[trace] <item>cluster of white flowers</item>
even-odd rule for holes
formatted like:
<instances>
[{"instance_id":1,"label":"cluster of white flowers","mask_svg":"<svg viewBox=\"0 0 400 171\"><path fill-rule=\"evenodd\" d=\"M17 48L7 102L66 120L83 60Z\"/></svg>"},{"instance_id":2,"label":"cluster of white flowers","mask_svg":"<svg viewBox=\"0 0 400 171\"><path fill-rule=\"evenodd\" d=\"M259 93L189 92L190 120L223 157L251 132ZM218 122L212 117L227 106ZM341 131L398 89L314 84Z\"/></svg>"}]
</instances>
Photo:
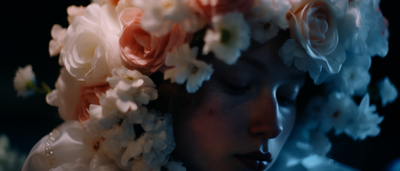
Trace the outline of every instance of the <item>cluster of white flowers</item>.
<instances>
[{"instance_id":1,"label":"cluster of white flowers","mask_svg":"<svg viewBox=\"0 0 400 171\"><path fill-rule=\"evenodd\" d=\"M161 166L167 164L169 160L169 155L175 147L175 143L172 128L172 116L169 114L163 114L154 110L150 111L143 105L148 104L150 100L155 100L157 97L157 91L153 82L149 77L143 75L137 71L133 71L123 68L120 70L112 70L113 77L106 78L112 88L100 97L100 105L91 105L89 110L90 118L87 122L88 132L97 135L97 138L104 138L104 142L101 143L99 150L107 154L102 157L110 156L116 161L119 167L130 170L159 170Z\"/></svg>"},{"instance_id":2,"label":"cluster of white flowers","mask_svg":"<svg viewBox=\"0 0 400 171\"><path fill-rule=\"evenodd\" d=\"M248 22L251 29L251 38L256 41L262 44L269 40L277 35L279 28L284 30L288 28L289 24L286 18L286 13L289 12L290 6L290 2L288 1L263 0L258 2L257 6L251 9L251 12L245 15L246 21Z\"/></svg>"},{"instance_id":3,"label":"cluster of white flowers","mask_svg":"<svg viewBox=\"0 0 400 171\"><path fill-rule=\"evenodd\" d=\"M184 44L178 49L180 50L175 50L175 54L171 53L168 54L165 64L168 66L174 66L174 68L166 71L164 75L164 79L171 79L171 82L176 82L180 84L184 83L187 79L187 85L186 87L188 92L191 93L197 91L200 86L201 86L203 81L209 80L213 71L210 64L209 66L204 62L196 60L196 56L198 52L198 48L196 47L191 50L188 44Z\"/></svg>"},{"instance_id":4,"label":"cluster of white flowers","mask_svg":"<svg viewBox=\"0 0 400 171\"><path fill-rule=\"evenodd\" d=\"M329 160L326 155L330 150L332 145L326 134L333 130L336 135L344 133L354 140L363 140L369 137L376 137L380 132L379 125L384 117L376 114L376 106L370 103L369 87L371 79L369 71L371 64L371 58L377 55L384 57L388 51L388 33L386 20L379 10L379 1L367 0L348 1L344 3L338 0L324 0L322 1L309 1L304 8L300 8L302 1L293 1L289 19L291 38L286 41L279 51L280 57L287 66L295 65L298 69L309 73L315 84L322 84L324 90L322 94L311 99L308 103L304 122L298 124L297 132L288 143L290 151L283 152L284 159L286 164L285 169L292 168L299 164L309 170L317 170L329 167L333 170L352 170ZM396 87L386 78L378 84L379 92L381 96L382 107L396 99L398 95ZM358 105L354 100L354 96L363 97ZM296 153L296 155L288 153Z\"/></svg>"}]
</instances>

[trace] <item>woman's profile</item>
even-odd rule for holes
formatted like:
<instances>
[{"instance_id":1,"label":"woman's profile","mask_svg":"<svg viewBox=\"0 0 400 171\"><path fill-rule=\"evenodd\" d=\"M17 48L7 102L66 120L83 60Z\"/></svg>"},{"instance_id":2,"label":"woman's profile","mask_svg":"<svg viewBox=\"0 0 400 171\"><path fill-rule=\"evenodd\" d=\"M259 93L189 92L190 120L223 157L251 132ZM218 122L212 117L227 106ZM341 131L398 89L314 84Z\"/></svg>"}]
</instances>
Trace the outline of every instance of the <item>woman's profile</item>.
<instances>
[{"instance_id":1,"label":"woman's profile","mask_svg":"<svg viewBox=\"0 0 400 171\"><path fill-rule=\"evenodd\" d=\"M371 80L369 72L372 56L386 56L388 49L388 37L387 22L379 10L379 2L368 0L240 0L236 1L220 0L96 0L86 7L68 6L68 29L55 24L51 31L53 39L49 43L50 56L59 55L59 63L62 68L54 90L46 95L47 104L58 107L59 114L65 122L41 139L31 150L22 170L51 170L55 171L78 170L138 170L151 171L166 170L193 171L216 170L220 171L263 170L316 170L328 167L334 170L354 170L338 163L334 165L326 155L332 144L326 136L328 131L347 135L355 140L361 140L378 135L383 117L378 115L374 104L370 105L370 95L367 90ZM386 79L378 85L383 106L397 99L397 89ZM29 83L35 84L29 80L29 67L18 72L14 82L22 97L30 93ZM311 93L303 99L298 99L299 94L308 79L311 84L306 86L318 87L318 93ZM360 98L356 103L354 96Z\"/></svg>"}]
</instances>

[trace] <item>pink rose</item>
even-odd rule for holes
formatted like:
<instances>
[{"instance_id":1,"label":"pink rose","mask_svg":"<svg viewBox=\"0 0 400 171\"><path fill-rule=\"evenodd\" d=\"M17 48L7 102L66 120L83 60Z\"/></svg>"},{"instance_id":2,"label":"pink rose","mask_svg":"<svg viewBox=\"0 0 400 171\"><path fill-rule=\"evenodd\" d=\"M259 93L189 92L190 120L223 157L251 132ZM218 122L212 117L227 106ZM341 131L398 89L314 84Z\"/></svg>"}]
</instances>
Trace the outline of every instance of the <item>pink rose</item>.
<instances>
[{"instance_id":1,"label":"pink rose","mask_svg":"<svg viewBox=\"0 0 400 171\"><path fill-rule=\"evenodd\" d=\"M87 110L89 109L90 104L100 105L99 97L109 89L110 87L108 83L104 83L104 84L93 85L89 86L80 86L79 89L79 97L77 107L75 113L75 114L80 122L84 122L90 118L90 116Z\"/></svg>"},{"instance_id":2,"label":"pink rose","mask_svg":"<svg viewBox=\"0 0 400 171\"><path fill-rule=\"evenodd\" d=\"M239 12L244 13L251 9L254 6L255 0L189 0L188 3L191 9L200 14L206 21L210 22L213 15L216 15L225 14L229 12L235 12L235 11Z\"/></svg>"},{"instance_id":3,"label":"pink rose","mask_svg":"<svg viewBox=\"0 0 400 171\"><path fill-rule=\"evenodd\" d=\"M148 75L156 71L163 65L168 52L170 52L174 47L178 48L184 43L188 36L188 34L184 31L182 27L178 25L174 25L171 31L167 34L163 36L159 37L150 34L143 29L140 24L143 16L143 11L137 8L131 7L122 11L120 15L120 19L123 26L123 32L119 40L121 57L122 57L125 66L130 69L134 69L139 71L143 74Z\"/></svg>"}]
</instances>

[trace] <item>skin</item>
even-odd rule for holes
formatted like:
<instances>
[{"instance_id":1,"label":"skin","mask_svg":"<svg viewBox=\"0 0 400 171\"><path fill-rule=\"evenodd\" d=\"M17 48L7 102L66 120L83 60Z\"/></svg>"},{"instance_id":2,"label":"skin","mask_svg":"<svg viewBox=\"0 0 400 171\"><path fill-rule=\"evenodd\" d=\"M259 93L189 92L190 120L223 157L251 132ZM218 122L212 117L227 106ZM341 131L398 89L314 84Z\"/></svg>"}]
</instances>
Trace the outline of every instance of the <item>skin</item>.
<instances>
[{"instance_id":1,"label":"skin","mask_svg":"<svg viewBox=\"0 0 400 171\"><path fill-rule=\"evenodd\" d=\"M291 131L295 118L295 100L299 90L304 83L305 73L296 69L294 66L288 67L283 63L278 55L278 50L286 39L285 35L280 34L263 45L255 45L254 41L251 48L242 54L238 61L232 65L228 65L216 59L212 59L214 73L209 81L203 83L201 91L202 95L199 103L189 110L177 114L174 118L174 132L176 140L176 147L175 152L179 159L183 161L188 171L242 171L249 170L234 156L256 151L270 152L275 159Z\"/></svg>"}]
</instances>

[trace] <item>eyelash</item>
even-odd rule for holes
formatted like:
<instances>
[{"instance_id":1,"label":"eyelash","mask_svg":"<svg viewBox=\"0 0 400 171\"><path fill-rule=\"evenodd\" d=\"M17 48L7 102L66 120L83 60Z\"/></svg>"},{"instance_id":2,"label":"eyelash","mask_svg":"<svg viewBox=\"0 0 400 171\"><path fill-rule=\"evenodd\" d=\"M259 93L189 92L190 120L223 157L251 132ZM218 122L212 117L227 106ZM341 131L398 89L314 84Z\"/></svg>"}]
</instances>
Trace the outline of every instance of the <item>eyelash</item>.
<instances>
[{"instance_id":1,"label":"eyelash","mask_svg":"<svg viewBox=\"0 0 400 171\"><path fill-rule=\"evenodd\" d=\"M280 106L284 106L286 107L291 106L295 104L295 100L294 100L290 98L288 98L282 95L278 95L277 98L278 103Z\"/></svg>"},{"instance_id":2,"label":"eyelash","mask_svg":"<svg viewBox=\"0 0 400 171\"><path fill-rule=\"evenodd\" d=\"M251 89L251 87L249 86L239 87L241 86L236 86L227 82L228 81L222 81L224 85L225 89L229 94L236 95L240 95L245 93Z\"/></svg>"}]
</instances>

